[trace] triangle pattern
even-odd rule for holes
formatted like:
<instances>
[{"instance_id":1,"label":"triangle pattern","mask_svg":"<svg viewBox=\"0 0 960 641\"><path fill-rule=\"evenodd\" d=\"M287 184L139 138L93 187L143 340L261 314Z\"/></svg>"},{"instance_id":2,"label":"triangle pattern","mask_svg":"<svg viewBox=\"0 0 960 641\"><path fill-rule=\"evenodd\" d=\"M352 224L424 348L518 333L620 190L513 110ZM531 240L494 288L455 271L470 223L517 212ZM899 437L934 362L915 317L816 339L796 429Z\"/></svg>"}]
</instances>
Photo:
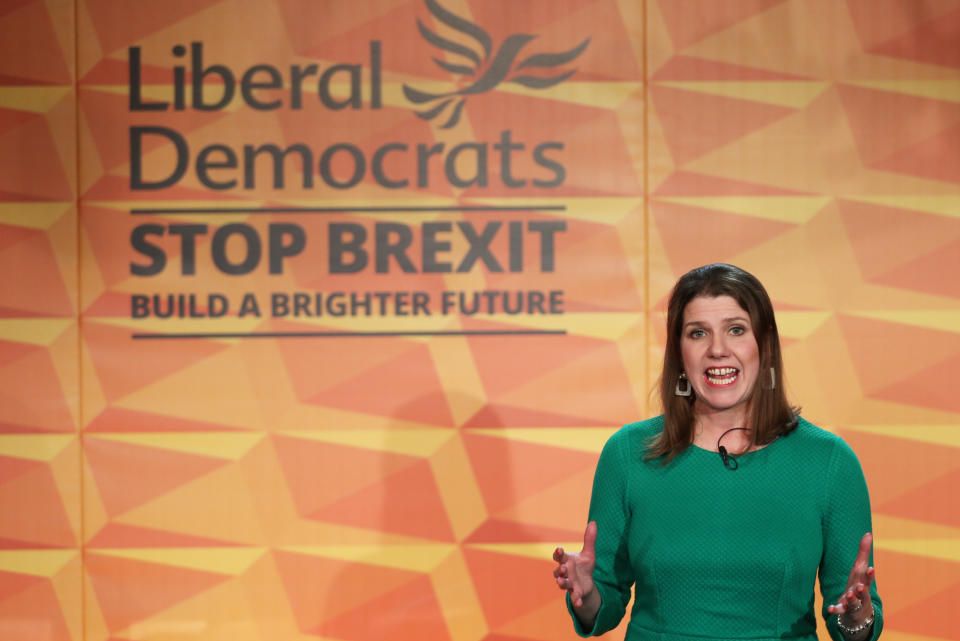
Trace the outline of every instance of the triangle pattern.
<instances>
[{"instance_id":1,"label":"triangle pattern","mask_svg":"<svg viewBox=\"0 0 960 641\"><path fill-rule=\"evenodd\" d=\"M310 516L319 520L414 536L429 540L454 541L454 536L428 461L422 461L384 478L376 483L326 506Z\"/></svg>"},{"instance_id":2,"label":"triangle pattern","mask_svg":"<svg viewBox=\"0 0 960 641\"><path fill-rule=\"evenodd\" d=\"M176 23L210 6L217 4L217 0L172 0L161 5L141 6L123 3L119 5L109 0L85 0L84 5L100 42L101 49L108 55L128 45ZM124 24L124 30L116 29L116 24Z\"/></svg>"},{"instance_id":3,"label":"triangle pattern","mask_svg":"<svg viewBox=\"0 0 960 641\"><path fill-rule=\"evenodd\" d=\"M403 455L280 436L273 436L273 442L293 499L299 513L305 517L316 514L332 503L373 485L382 483L392 475L416 466L422 459ZM325 463L318 466L318 460Z\"/></svg>"},{"instance_id":4,"label":"triangle pattern","mask_svg":"<svg viewBox=\"0 0 960 641\"><path fill-rule=\"evenodd\" d=\"M713 262L727 262L742 252L771 240L795 228L792 224L705 209L682 204L657 201L651 205L651 213L675 273L684 273L692 267Z\"/></svg>"},{"instance_id":5,"label":"triangle pattern","mask_svg":"<svg viewBox=\"0 0 960 641\"><path fill-rule=\"evenodd\" d=\"M658 0L658 7L673 41L674 48L679 51L710 36L726 29L785 1L786 0L744 0L736 3L716 2L709 0Z\"/></svg>"},{"instance_id":6,"label":"triangle pattern","mask_svg":"<svg viewBox=\"0 0 960 641\"><path fill-rule=\"evenodd\" d=\"M956 104L898 93L840 84L836 88L861 158L870 166L889 162L891 158L914 145L936 137L960 124L960 104ZM889 122L898 123L895 135L891 135Z\"/></svg>"},{"instance_id":7,"label":"triangle pattern","mask_svg":"<svg viewBox=\"0 0 960 641\"><path fill-rule=\"evenodd\" d=\"M487 403L476 412L462 427L467 428L519 426L540 427L555 427L606 426L607 422L593 418L589 418L538 410L533 408L514 407L495 403Z\"/></svg>"},{"instance_id":8,"label":"triangle pattern","mask_svg":"<svg viewBox=\"0 0 960 641\"><path fill-rule=\"evenodd\" d=\"M538 526L499 519L488 519L465 540L464 544L491 543L510 543L518 541L563 541L574 540L583 533L547 526Z\"/></svg>"},{"instance_id":9,"label":"triangle pattern","mask_svg":"<svg viewBox=\"0 0 960 641\"><path fill-rule=\"evenodd\" d=\"M960 183L960 160L955 152L960 141L960 124L942 131L931 137L917 142L898 151L895 155L877 162L873 165L878 169L952 183Z\"/></svg>"},{"instance_id":10,"label":"triangle pattern","mask_svg":"<svg viewBox=\"0 0 960 641\"><path fill-rule=\"evenodd\" d=\"M388 416L434 425L453 426L453 419L443 390L427 345L415 345L404 354L382 363L358 377L315 394L309 401L320 405Z\"/></svg>"},{"instance_id":11,"label":"triangle pattern","mask_svg":"<svg viewBox=\"0 0 960 641\"><path fill-rule=\"evenodd\" d=\"M783 72L684 55L679 55L671 58L652 75L650 79L653 83L668 81L774 81L807 80L808 78Z\"/></svg>"},{"instance_id":12,"label":"triangle pattern","mask_svg":"<svg viewBox=\"0 0 960 641\"><path fill-rule=\"evenodd\" d=\"M230 544L224 541L172 531L168 531L119 523L107 523L97 532L92 535L86 544L86 549L109 548L162 548L185 547L222 547Z\"/></svg>"},{"instance_id":13,"label":"triangle pattern","mask_svg":"<svg viewBox=\"0 0 960 641\"><path fill-rule=\"evenodd\" d=\"M944 383L951 380L960 365L960 349L952 356L930 367L902 379L878 391L877 396L884 399L907 404L933 408L947 412L960 413L960 399L951 385Z\"/></svg>"},{"instance_id":14,"label":"triangle pattern","mask_svg":"<svg viewBox=\"0 0 960 641\"><path fill-rule=\"evenodd\" d=\"M31 582L20 590L0 600L0 621L4 622L4 641L32 641L37 638L37 622L43 622L43 638L52 641L71 641L72 637L58 596L49 580L39 580Z\"/></svg>"},{"instance_id":15,"label":"triangle pattern","mask_svg":"<svg viewBox=\"0 0 960 641\"><path fill-rule=\"evenodd\" d=\"M73 547L76 543L76 536L58 487L48 465L34 464L15 477L4 480L0 486L0 514L17 516L0 519L0 536L23 542L30 542L43 546Z\"/></svg>"},{"instance_id":16,"label":"triangle pattern","mask_svg":"<svg viewBox=\"0 0 960 641\"><path fill-rule=\"evenodd\" d=\"M26 590L30 587L38 583L44 582L44 579L39 577L0 570L0 603L7 601L9 598Z\"/></svg>"},{"instance_id":17,"label":"triangle pattern","mask_svg":"<svg viewBox=\"0 0 960 641\"><path fill-rule=\"evenodd\" d=\"M860 42L866 51L877 52L885 45L910 38L915 46L923 46L917 37L922 28L935 22L942 17L948 17L960 8L956 0L936 0L916 3L904 4L896 0L846 0L845 4L854 25ZM881 20L877 19L880 15L885 17Z\"/></svg>"},{"instance_id":18,"label":"triangle pattern","mask_svg":"<svg viewBox=\"0 0 960 641\"><path fill-rule=\"evenodd\" d=\"M417 580L420 574L408 571L379 566L346 562L336 559L317 557L276 550L273 554L278 572L299 629L304 632L316 632L320 626L387 594L392 594Z\"/></svg>"},{"instance_id":19,"label":"triangle pattern","mask_svg":"<svg viewBox=\"0 0 960 641\"><path fill-rule=\"evenodd\" d=\"M7 84L52 84L67 85L71 83L71 74L67 64L66 53L59 48L49 10L43 2L14 2L4 2L0 14L0 31L4 36L0 43L0 76L8 78ZM49 46L37 46L38 41ZM30 55L22 54L30 51Z\"/></svg>"},{"instance_id":20,"label":"triangle pattern","mask_svg":"<svg viewBox=\"0 0 960 641\"><path fill-rule=\"evenodd\" d=\"M870 48L873 53L931 64L960 69L960 54L954 45L960 38L960 8L952 13L939 16L937 18L919 26L912 31Z\"/></svg>"},{"instance_id":21,"label":"triangle pattern","mask_svg":"<svg viewBox=\"0 0 960 641\"><path fill-rule=\"evenodd\" d=\"M888 502L878 505L878 509L902 517L956 527L960 526L960 511L952 509L949 498L960 479L960 466L958 468ZM934 502L924 499L930 496L942 497L940 501Z\"/></svg>"},{"instance_id":22,"label":"triangle pattern","mask_svg":"<svg viewBox=\"0 0 960 641\"><path fill-rule=\"evenodd\" d=\"M114 631L122 630L134 623L153 616L174 605L203 592L227 580L227 576L206 572L104 556L90 551L86 556L86 570L101 612L109 630Z\"/></svg>"},{"instance_id":23,"label":"triangle pattern","mask_svg":"<svg viewBox=\"0 0 960 641\"><path fill-rule=\"evenodd\" d=\"M650 89L651 101L676 166L682 166L710 152L730 144L779 120L795 111L784 107L653 85Z\"/></svg>"},{"instance_id":24,"label":"triangle pattern","mask_svg":"<svg viewBox=\"0 0 960 641\"><path fill-rule=\"evenodd\" d=\"M392 592L375 597L358 608L326 621L311 632L346 641L381 641L385 639L427 639L441 641L449 641L451 637L444 622L444 617L429 577L421 576ZM359 620L366 620L362 627L355 623ZM376 617L370 617L369 612L377 612Z\"/></svg>"},{"instance_id":25,"label":"triangle pattern","mask_svg":"<svg viewBox=\"0 0 960 641\"><path fill-rule=\"evenodd\" d=\"M910 631L914 634L920 634L930 638L949 639L955 632L949 622L948 618L921 617L917 611L922 608L914 608L899 612L896 619L898 627ZM925 607L935 608L939 611L951 611L960 598L960 582L956 582L948 588L938 593L927 596L922 602Z\"/></svg>"},{"instance_id":26,"label":"triangle pattern","mask_svg":"<svg viewBox=\"0 0 960 641\"><path fill-rule=\"evenodd\" d=\"M508 508L515 503L562 480L571 474L584 469L593 469L596 463L596 455L555 448L512 442L502 439L471 434L467 431L463 438L488 511L492 516ZM522 464L523 460L538 460L538 465L534 467Z\"/></svg>"},{"instance_id":27,"label":"triangle pattern","mask_svg":"<svg viewBox=\"0 0 960 641\"><path fill-rule=\"evenodd\" d=\"M223 460L104 440L89 437L84 440L86 458L100 498L110 516L115 516L142 505L207 474L227 463Z\"/></svg>"},{"instance_id":28,"label":"triangle pattern","mask_svg":"<svg viewBox=\"0 0 960 641\"><path fill-rule=\"evenodd\" d=\"M676 171L668 176L655 190L655 195L661 197L678 196L682 197L711 196L804 196L810 194L780 187L685 171Z\"/></svg>"},{"instance_id":29,"label":"triangle pattern","mask_svg":"<svg viewBox=\"0 0 960 641\"><path fill-rule=\"evenodd\" d=\"M928 368L937 367L960 356L960 336L953 332L947 332L843 315L837 315L851 358L856 366L862 387L869 395L878 395L900 381L919 375ZM895 341L888 340L892 331L899 338ZM894 368L887 367L892 361L902 365Z\"/></svg>"},{"instance_id":30,"label":"triangle pattern","mask_svg":"<svg viewBox=\"0 0 960 641\"><path fill-rule=\"evenodd\" d=\"M924 279L930 276L929 272L918 273L905 267L911 261L934 252L960 239L960 225L954 220L941 216L871 204L838 199L837 204L849 241L863 276L871 282L889 283L892 278L902 285L914 289L924 289Z\"/></svg>"},{"instance_id":31,"label":"triangle pattern","mask_svg":"<svg viewBox=\"0 0 960 641\"><path fill-rule=\"evenodd\" d=\"M854 449L861 461L867 478L874 512L905 516L894 510L890 510L887 506L895 503L902 506L908 506L908 502L903 499L906 495L920 496L922 488L952 474L960 468L955 449L947 447L933 447L903 439L872 434L864 434L848 430L843 430L839 432L847 443ZM891 459L890 452L897 452L896 456ZM922 505L928 505L925 500Z\"/></svg>"},{"instance_id":32,"label":"triangle pattern","mask_svg":"<svg viewBox=\"0 0 960 641\"><path fill-rule=\"evenodd\" d=\"M467 548L464 555L482 605L485 618L492 631L502 630L506 625L527 613L550 604L562 612L556 589L548 589L551 562L548 556L542 561L494 552ZM511 581L504 581L502 571L503 566L511 567Z\"/></svg>"},{"instance_id":33,"label":"triangle pattern","mask_svg":"<svg viewBox=\"0 0 960 641\"><path fill-rule=\"evenodd\" d=\"M100 432L151 432L160 431L183 432L231 431L237 429L232 426L166 415L111 406L105 408L98 414L90 419L85 429L86 433L90 434Z\"/></svg>"},{"instance_id":34,"label":"triangle pattern","mask_svg":"<svg viewBox=\"0 0 960 641\"><path fill-rule=\"evenodd\" d=\"M900 620L933 596L952 589L958 584L957 577L959 568L958 564L923 556L898 552L878 550L875 554L878 586L884 602L884 613L888 620ZM886 580L885 577L907 576L915 574L924 577L924 581L919 581L912 585L903 585L891 580ZM903 623L901 628L916 631L915 626Z\"/></svg>"},{"instance_id":35,"label":"triangle pattern","mask_svg":"<svg viewBox=\"0 0 960 641\"><path fill-rule=\"evenodd\" d=\"M949 243L916 258L902 265L900 269L894 270L879 281L890 286L919 292L925 292L938 296L960 298L960 279L940 278L941 274L950 273L959 273L960 267L960 239L954 238Z\"/></svg>"},{"instance_id":36,"label":"triangle pattern","mask_svg":"<svg viewBox=\"0 0 960 641\"><path fill-rule=\"evenodd\" d=\"M83 326L83 336L99 381L109 401L114 401L155 382L161 381L173 373L181 372L190 366L222 351L224 346L213 341L172 342L143 340L134 342L130 340L130 330L87 320ZM123 365L131 360L151 364L148 368L129 369Z\"/></svg>"}]
</instances>

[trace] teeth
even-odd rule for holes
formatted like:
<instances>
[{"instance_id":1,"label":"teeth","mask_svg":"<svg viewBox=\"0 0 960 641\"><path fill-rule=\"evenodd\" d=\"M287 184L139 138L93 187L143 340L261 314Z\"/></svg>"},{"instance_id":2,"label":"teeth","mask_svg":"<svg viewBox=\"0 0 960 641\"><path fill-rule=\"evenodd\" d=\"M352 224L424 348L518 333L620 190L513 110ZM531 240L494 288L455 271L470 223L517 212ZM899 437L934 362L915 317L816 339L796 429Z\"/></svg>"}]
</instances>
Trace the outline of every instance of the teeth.
<instances>
[{"instance_id":1,"label":"teeth","mask_svg":"<svg viewBox=\"0 0 960 641\"><path fill-rule=\"evenodd\" d=\"M728 367L719 367L715 368L710 368L706 370L707 379L711 384L718 385L724 385L733 383L737 377L738 371L736 368Z\"/></svg>"},{"instance_id":2,"label":"teeth","mask_svg":"<svg viewBox=\"0 0 960 641\"><path fill-rule=\"evenodd\" d=\"M710 368L706 371L708 375L722 376L732 374L737 372L736 368L728 367L722 368Z\"/></svg>"}]
</instances>

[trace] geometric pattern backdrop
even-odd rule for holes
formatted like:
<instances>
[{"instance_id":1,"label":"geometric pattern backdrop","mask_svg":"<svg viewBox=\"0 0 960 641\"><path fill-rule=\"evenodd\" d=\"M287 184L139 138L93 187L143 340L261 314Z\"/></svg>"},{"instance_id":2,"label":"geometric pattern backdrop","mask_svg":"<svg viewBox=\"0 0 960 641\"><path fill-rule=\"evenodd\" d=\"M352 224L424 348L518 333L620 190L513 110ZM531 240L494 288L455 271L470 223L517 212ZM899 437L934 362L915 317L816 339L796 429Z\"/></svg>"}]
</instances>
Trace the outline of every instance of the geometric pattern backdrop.
<instances>
[{"instance_id":1,"label":"geometric pattern backdrop","mask_svg":"<svg viewBox=\"0 0 960 641\"><path fill-rule=\"evenodd\" d=\"M952 608L960 599L960 400L955 392L960 354L960 0L525 0L247 1L11 0L0 6L0 609L0 639L130 641L143 639L544 641L576 638L550 573L554 545L579 546L598 451L618 425L654 414L666 299L677 275L705 262L730 261L758 274L773 298L784 344L788 392L810 420L842 435L860 456L871 491L878 576L889 641L960 639ZM370 263L348 274L334 269L337 247L364 248ZM371 301L353 317L316 303L316 293ZM155 296L186 311L138 316L135 302ZM278 160L283 187L268 151L246 162L244 145L296 149ZM159 181L183 162L183 175L162 189L133 189L136 179ZM148 131L133 150L131 127ZM261 313L240 310L249 295Z\"/></svg>"}]
</instances>

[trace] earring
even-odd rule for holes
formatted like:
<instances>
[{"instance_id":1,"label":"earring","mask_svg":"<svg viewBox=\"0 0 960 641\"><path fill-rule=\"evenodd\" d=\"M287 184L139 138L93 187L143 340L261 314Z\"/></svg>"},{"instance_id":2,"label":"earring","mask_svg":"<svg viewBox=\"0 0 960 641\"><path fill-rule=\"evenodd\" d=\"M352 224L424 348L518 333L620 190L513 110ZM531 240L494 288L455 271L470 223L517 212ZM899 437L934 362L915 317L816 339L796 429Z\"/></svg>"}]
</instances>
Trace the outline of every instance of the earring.
<instances>
[{"instance_id":1,"label":"earring","mask_svg":"<svg viewBox=\"0 0 960 641\"><path fill-rule=\"evenodd\" d=\"M771 390L776 389L776 376L774 367L770 367L770 388Z\"/></svg>"},{"instance_id":2,"label":"earring","mask_svg":"<svg viewBox=\"0 0 960 641\"><path fill-rule=\"evenodd\" d=\"M687 397L691 395L692 391L692 386L684 371L681 372L678 379L675 389L675 395Z\"/></svg>"}]
</instances>

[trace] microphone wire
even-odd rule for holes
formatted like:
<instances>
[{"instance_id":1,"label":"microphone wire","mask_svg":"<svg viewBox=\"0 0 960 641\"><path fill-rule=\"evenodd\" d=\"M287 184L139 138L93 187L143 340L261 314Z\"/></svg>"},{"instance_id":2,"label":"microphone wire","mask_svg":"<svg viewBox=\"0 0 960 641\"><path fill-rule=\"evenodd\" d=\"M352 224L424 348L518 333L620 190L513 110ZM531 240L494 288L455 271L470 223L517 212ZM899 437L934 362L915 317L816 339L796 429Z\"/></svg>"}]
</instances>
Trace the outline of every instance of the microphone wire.
<instances>
[{"instance_id":1,"label":"microphone wire","mask_svg":"<svg viewBox=\"0 0 960 641\"><path fill-rule=\"evenodd\" d=\"M725 467L732 471L737 469L739 465L736 459L733 455L729 454L726 448L720 444L723 437L730 432L739 430L746 431L750 431L749 428L741 427L735 427L727 430L721 434L717 441L718 451L719 454Z\"/></svg>"}]
</instances>

